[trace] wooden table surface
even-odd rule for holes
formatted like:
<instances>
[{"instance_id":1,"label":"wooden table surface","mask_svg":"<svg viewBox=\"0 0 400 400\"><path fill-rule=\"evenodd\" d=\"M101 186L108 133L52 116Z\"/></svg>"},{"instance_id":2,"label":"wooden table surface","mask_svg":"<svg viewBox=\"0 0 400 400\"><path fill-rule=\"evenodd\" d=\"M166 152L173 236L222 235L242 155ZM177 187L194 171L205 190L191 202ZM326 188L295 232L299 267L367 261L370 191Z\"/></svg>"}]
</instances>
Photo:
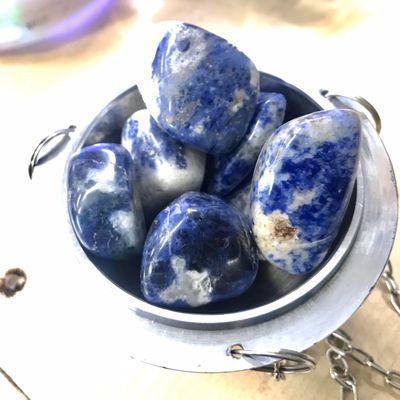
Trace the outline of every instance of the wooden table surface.
<instances>
[{"instance_id":1,"label":"wooden table surface","mask_svg":"<svg viewBox=\"0 0 400 400\"><path fill-rule=\"evenodd\" d=\"M86 120L117 94L134 83L137 71L142 67L140 55L146 40L143 30L151 20L176 19L198 24L229 39L248 53L259 69L281 77L316 96L320 87L364 96L376 106L383 120L382 137L392 158L396 172L400 171L398 114L399 110L399 78L398 41L400 37L399 4L396 0L219 0L131 0L121 0L101 23L81 38L52 49L0 56L0 128L2 137L0 165L2 187L0 272L14 266L31 269L31 280L24 291L13 299L0 298L0 367L7 369L33 400L58 399L110 399L117 400L140 399L297 399L338 399L338 387L330 378L324 354L326 345L320 343L308 351L318 360L318 367L313 374L287 377L286 382L276 382L261 372L247 372L220 374L192 374L165 370L127 360L118 360L110 347L86 336L87 320L76 321L77 309L84 306L73 302L73 293L55 313L51 306L57 292L42 273L44 264L54 264L54 275L64 256L52 253L51 222L34 223L35 206L51 208L43 199L35 200L26 172L27 161L37 141L53 130L77 121ZM380 284L344 327L358 345L369 352L387 368L400 368L400 319L389 306L384 286ZM351 369L358 380L360 399L400 399L400 393L385 386L382 378L352 363ZM0 377L0 400L22 399L6 381ZM400 242L396 241L392 257L395 275L400 283ZM57 317L63 312L70 325ZM66 274L65 283L75 281ZM43 290L34 289L39 280ZM110 329L105 321L101 329Z\"/></svg>"}]
</instances>

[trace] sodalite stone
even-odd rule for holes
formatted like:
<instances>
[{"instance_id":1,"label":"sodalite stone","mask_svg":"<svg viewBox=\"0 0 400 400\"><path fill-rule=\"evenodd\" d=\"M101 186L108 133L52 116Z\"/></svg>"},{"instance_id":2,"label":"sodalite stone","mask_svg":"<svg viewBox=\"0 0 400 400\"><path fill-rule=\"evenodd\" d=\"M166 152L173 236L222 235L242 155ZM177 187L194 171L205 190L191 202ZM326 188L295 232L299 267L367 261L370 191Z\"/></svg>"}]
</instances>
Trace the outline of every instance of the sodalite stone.
<instances>
[{"instance_id":1,"label":"sodalite stone","mask_svg":"<svg viewBox=\"0 0 400 400\"><path fill-rule=\"evenodd\" d=\"M284 118L286 107L286 99L282 94L276 93L261 93L258 99L257 108L249 129L247 133L238 146L234 150L215 159L212 176L207 185L207 192L213 194L221 196L226 196L252 173L262 147L272 134L282 123Z\"/></svg>"},{"instance_id":2,"label":"sodalite stone","mask_svg":"<svg viewBox=\"0 0 400 400\"><path fill-rule=\"evenodd\" d=\"M360 138L360 122L356 113L348 110L328 110L314 113L295 119L280 127L263 149L258 160L254 174L251 198L251 212L253 233L259 249L266 259L276 266L292 274L304 274L313 270L323 261L339 230L352 191L357 163Z\"/></svg>"},{"instance_id":3,"label":"sodalite stone","mask_svg":"<svg viewBox=\"0 0 400 400\"><path fill-rule=\"evenodd\" d=\"M141 275L141 285L143 294L149 302L169 307L194 307L240 295L253 283L258 269L257 252L247 225L237 211L225 201L204 193L188 192L172 203L157 216L148 234L143 253Z\"/></svg>"},{"instance_id":4,"label":"sodalite stone","mask_svg":"<svg viewBox=\"0 0 400 400\"><path fill-rule=\"evenodd\" d=\"M227 197L227 201L235 207L242 215L242 216L247 222L251 222L250 211L250 204L251 192L252 182L250 179L249 181L235 190L232 194Z\"/></svg>"},{"instance_id":5,"label":"sodalite stone","mask_svg":"<svg viewBox=\"0 0 400 400\"><path fill-rule=\"evenodd\" d=\"M141 253L145 237L144 218L138 191L134 184L134 171L132 159L128 151L119 144L99 144L86 147L72 157L69 164L68 179L68 205L70 217L74 230L79 240L84 247L95 255L106 258L116 260L128 259L133 256Z\"/></svg>"},{"instance_id":6,"label":"sodalite stone","mask_svg":"<svg viewBox=\"0 0 400 400\"><path fill-rule=\"evenodd\" d=\"M252 180L250 180L246 183L242 184L231 194L225 199L236 208L239 213L241 214L244 221L248 223L251 230L251 198L252 184ZM265 258L257 248L257 252L259 260L265 261Z\"/></svg>"},{"instance_id":7,"label":"sodalite stone","mask_svg":"<svg viewBox=\"0 0 400 400\"><path fill-rule=\"evenodd\" d=\"M126 122L122 135L122 145L128 149L133 159L137 175L137 181L147 221L151 223L157 213L186 191L199 190L203 181L206 157L204 153L191 149L162 132L150 115L147 110L141 110L134 113Z\"/></svg>"},{"instance_id":8,"label":"sodalite stone","mask_svg":"<svg viewBox=\"0 0 400 400\"><path fill-rule=\"evenodd\" d=\"M254 113L259 89L259 73L250 59L224 39L198 27L185 23L175 23L169 27L160 41L147 76L138 84L147 107L152 116L163 130L176 139L190 146L211 154L219 154L228 152L240 142Z\"/></svg>"}]
</instances>

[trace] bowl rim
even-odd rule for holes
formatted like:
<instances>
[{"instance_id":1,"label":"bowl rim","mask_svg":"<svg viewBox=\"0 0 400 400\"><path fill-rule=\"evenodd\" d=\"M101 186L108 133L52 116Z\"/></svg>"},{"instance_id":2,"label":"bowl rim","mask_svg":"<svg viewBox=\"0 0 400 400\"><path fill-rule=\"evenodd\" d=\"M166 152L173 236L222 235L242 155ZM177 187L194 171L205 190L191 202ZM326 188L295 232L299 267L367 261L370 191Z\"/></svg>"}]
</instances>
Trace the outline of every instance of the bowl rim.
<instances>
[{"instance_id":1,"label":"bowl rim","mask_svg":"<svg viewBox=\"0 0 400 400\"><path fill-rule=\"evenodd\" d=\"M361 168L358 168L356 178L357 185L355 206L350 224L345 234L333 253L325 262L323 266L309 279L303 282L299 286L283 296L267 304L245 310L222 314L193 313L185 311L171 310L151 304L126 291L108 278L102 274L115 288L118 296L122 295L128 303L128 308L140 315L149 319L177 327L196 329L224 329L250 325L256 322L273 318L291 308L295 307L318 291L338 270L350 251L361 223L364 205L364 177ZM80 149L88 138L96 121L104 115L110 106L133 92L140 93L138 86L134 85L116 97L101 110L79 136L73 145L67 161L63 179L65 190L67 185L68 166L71 156ZM87 257L73 231L72 226L70 226L71 237L74 242L74 246L80 254L80 258L88 258ZM274 78L299 92L308 98L321 108L317 103L306 94L294 86L268 74L263 75ZM68 211L66 207L69 222ZM88 260L94 266L92 262Z\"/></svg>"},{"instance_id":2,"label":"bowl rim","mask_svg":"<svg viewBox=\"0 0 400 400\"><path fill-rule=\"evenodd\" d=\"M270 363L274 359L236 359L229 356L227 350L233 343L241 343L245 348L260 351L277 351L282 348L303 351L326 337L343 324L362 304L376 285L384 269L393 246L397 227L398 197L393 167L384 145L367 118L361 114L363 129L359 167L363 177L364 195L361 222L352 246L337 272L330 278L329 282L302 303L267 321L254 321L250 326L208 327L203 323L202 328L188 326L178 327L152 319L129 306L133 297L110 282L98 268L88 267L89 260L73 234L66 204L65 187L66 157L60 164L59 174L52 173L54 184L60 186L61 196L54 205L60 215L60 224L66 232L65 239L72 238L65 246L65 251L76 252L76 265L71 265L71 271L83 274L92 287L91 294L97 304L115 317L116 339L123 340L126 352L132 358L155 366L190 372L230 372L257 368ZM121 329L127 332L122 339L119 333ZM64 174L63 179L60 185L60 174Z\"/></svg>"}]
</instances>

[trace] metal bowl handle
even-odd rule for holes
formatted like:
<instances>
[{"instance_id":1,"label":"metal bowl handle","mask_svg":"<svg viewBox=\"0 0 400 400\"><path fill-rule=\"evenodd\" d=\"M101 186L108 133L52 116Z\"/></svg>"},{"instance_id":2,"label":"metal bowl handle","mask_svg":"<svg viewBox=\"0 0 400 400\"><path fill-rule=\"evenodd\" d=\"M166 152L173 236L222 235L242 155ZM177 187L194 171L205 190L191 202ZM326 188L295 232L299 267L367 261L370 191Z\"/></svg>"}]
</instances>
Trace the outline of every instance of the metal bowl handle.
<instances>
[{"instance_id":1,"label":"metal bowl handle","mask_svg":"<svg viewBox=\"0 0 400 400\"><path fill-rule=\"evenodd\" d=\"M270 374L277 380L285 379L285 374L306 373L310 372L316 368L316 361L310 356L308 354L286 349L282 349L277 352L271 352L267 351L263 352L246 349L245 350L241 344L235 344L228 347L227 354L236 359L244 357L254 360L259 359L272 359L276 360L275 362L266 364L259 367L252 368L255 370L265 372Z\"/></svg>"},{"instance_id":2,"label":"metal bowl handle","mask_svg":"<svg viewBox=\"0 0 400 400\"><path fill-rule=\"evenodd\" d=\"M341 106L351 107L349 108L356 109L348 104L355 103L362 106L362 107L370 116L376 131L379 135L382 126L381 119L378 112L373 105L362 96L347 96L339 94L330 93L330 91L326 89L320 89L319 93L336 107Z\"/></svg>"},{"instance_id":3,"label":"metal bowl handle","mask_svg":"<svg viewBox=\"0 0 400 400\"><path fill-rule=\"evenodd\" d=\"M32 179L33 173L35 168L38 164L40 160L39 156L44 147L50 143L54 139L60 136L64 136L64 138L69 138L69 134L76 130L76 126L70 125L69 127L64 129L58 130L42 139L37 146L33 152L31 157L28 170L29 178ZM65 147L69 140L62 140L52 149L51 153L58 153Z\"/></svg>"}]
</instances>

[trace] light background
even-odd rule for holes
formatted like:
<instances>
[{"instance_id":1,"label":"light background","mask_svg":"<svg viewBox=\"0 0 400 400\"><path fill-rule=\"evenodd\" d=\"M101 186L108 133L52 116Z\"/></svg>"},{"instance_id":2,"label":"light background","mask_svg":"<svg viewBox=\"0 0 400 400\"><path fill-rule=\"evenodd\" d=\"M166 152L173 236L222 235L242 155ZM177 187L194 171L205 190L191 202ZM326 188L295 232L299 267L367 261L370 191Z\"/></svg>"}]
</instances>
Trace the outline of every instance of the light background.
<instances>
[{"instance_id":1,"label":"light background","mask_svg":"<svg viewBox=\"0 0 400 400\"><path fill-rule=\"evenodd\" d=\"M63 253L62 238L57 236L57 218L52 215L52 201L55 189L49 185L39 193L34 183L27 180L27 163L33 149L41 138L52 131L76 123L79 127L118 93L135 83L135 76L142 66L140 54L147 41L143 31L150 20L179 19L198 24L226 38L240 47L253 59L259 69L276 75L302 88L317 98L318 89L323 87L343 93L363 95L376 106L383 120L382 137L392 158L396 172L400 171L399 138L399 51L400 25L398 19L400 4L395 0L251 0L247 1L231 0L140 0L133 2L122 0L99 26L80 39L51 50L34 53L0 56L0 205L0 273L11 267L20 267L27 271L30 280L23 292L11 300L0 298L0 363L35 400L60 399L96 400L161 399L333 399L338 397L338 387L330 379L324 355L325 345L321 343L308 351L317 358L318 368L313 374L289 377L286 382L275 383L268 375L254 372L228 374L198 375L164 370L131 361L121 345L125 339L123 328L115 325L106 311L107 302L101 307L91 301L90 290L79 276L68 274L68 267L75 261L72 255ZM387 368L400 368L400 351L399 346L400 320L387 304L385 291L381 283L345 327L358 345L370 352ZM400 399L400 393L383 387L383 379L350 364L360 384L360 397L364 399ZM4 380L0 377L0 400L21 399ZM392 258L399 283L400 247L397 242Z\"/></svg>"}]
</instances>

